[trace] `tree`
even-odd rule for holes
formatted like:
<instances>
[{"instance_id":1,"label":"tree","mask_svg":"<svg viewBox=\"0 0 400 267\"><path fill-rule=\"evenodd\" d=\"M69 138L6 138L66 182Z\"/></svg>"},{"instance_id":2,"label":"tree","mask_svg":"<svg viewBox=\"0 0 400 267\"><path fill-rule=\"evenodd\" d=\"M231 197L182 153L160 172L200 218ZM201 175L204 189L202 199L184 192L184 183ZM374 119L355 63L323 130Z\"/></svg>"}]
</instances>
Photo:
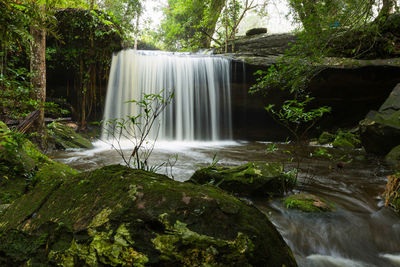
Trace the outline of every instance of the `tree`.
<instances>
[{"instance_id":1,"label":"tree","mask_svg":"<svg viewBox=\"0 0 400 267\"><path fill-rule=\"evenodd\" d=\"M135 38L136 40L139 30L139 19L143 11L143 0L117 0L119 1L111 0L105 0L99 2L99 7L100 9L112 14L115 18L116 23L120 24L125 34L125 39L129 40L131 34L135 34Z\"/></svg>"},{"instance_id":2,"label":"tree","mask_svg":"<svg viewBox=\"0 0 400 267\"><path fill-rule=\"evenodd\" d=\"M225 0L207 0L203 1L199 0L168 0L168 6L164 11L165 17L161 24L161 35L167 49L174 50L188 50L209 47L215 31L216 24L220 16L222 10L225 4Z\"/></svg>"},{"instance_id":3,"label":"tree","mask_svg":"<svg viewBox=\"0 0 400 267\"><path fill-rule=\"evenodd\" d=\"M225 53L229 52L228 51L228 44L231 40L231 48L233 53L235 50L235 42L236 34L238 30L240 24L248 12L257 8L259 8L260 12L264 11L268 3L269 2L265 0L263 4L257 4L255 0L227 0L222 15L220 23L224 27L220 27L216 30L220 40L224 40L225 46Z\"/></svg>"},{"instance_id":4,"label":"tree","mask_svg":"<svg viewBox=\"0 0 400 267\"><path fill-rule=\"evenodd\" d=\"M396 5L396 0L382 0L382 6L380 10L376 19L376 21L383 20L385 20L389 15L393 13L394 9L394 8Z\"/></svg>"}]
</instances>

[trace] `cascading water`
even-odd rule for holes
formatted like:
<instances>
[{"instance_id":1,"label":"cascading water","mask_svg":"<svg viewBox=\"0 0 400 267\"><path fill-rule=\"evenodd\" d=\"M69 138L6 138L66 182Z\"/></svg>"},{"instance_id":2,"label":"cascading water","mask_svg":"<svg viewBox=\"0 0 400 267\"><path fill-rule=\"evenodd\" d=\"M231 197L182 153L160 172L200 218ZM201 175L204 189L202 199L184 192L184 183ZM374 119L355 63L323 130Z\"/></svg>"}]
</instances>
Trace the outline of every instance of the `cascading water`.
<instances>
[{"instance_id":1,"label":"cascading water","mask_svg":"<svg viewBox=\"0 0 400 267\"><path fill-rule=\"evenodd\" d=\"M154 126L149 138L155 139L159 130L158 139L186 141L201 140L214 141L232 138L230 91L230 59L216 56L194 55L153 51L124 50L113 56L106 101L104 120L108 121L117 118L124 118L144 112L133 103L126 102L132 100L142 101L144 94L162 94L165 99L171 91L174 95L173 99L161 116L159 126Z\"/></svg>"}]
</instances>

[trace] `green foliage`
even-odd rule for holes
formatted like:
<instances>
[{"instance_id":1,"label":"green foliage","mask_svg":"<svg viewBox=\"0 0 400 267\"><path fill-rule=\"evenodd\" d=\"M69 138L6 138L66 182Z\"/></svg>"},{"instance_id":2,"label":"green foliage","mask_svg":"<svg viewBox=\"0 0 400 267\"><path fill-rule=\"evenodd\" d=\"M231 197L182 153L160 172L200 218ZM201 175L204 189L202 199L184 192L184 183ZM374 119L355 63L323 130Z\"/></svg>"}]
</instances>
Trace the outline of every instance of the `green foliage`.
<instances>
[{"instance_id":1,"label":"green foliage","mask_svg":"<svg viewBox=\"0 0 400 267\"><path fill-rule=\"evenodd\" d=\"M165 17L161 25L161 37L167 49L176 51L177 50L193 50L201 48L209 48L211 39L214 33L216 24L222 9L225 3L223 0L208 0L204 1L196 0L168 0L168 6L164 11Z\"/></svg>"},{"instance_id":2,"label":"green foliage","mask_svg":"<svg viewBox=\"0 0 400 267\"><path fill-rule=\"evenodd\" d=\"M69 86L73 88L70 101L74 104L75 116L77 116L82 128L84 127L88 118L94 118L98 116L97 111L103 108L102 96L98 86L106 83L111 62L111 56L113 52L121 48L121 30L119 26L114 23L112 16L107 13L95 10L73 9L65 9L56 12L58 34L62 37L59 39L52 38L48 40L47 52L48 62L48 67L54 73L61 73L69 83Z\"/></svg>"},{"instance_id":3,"label":"green foliage","mask_svg":"<svg viewBox=\"0 0 400 267\"><path fill-rule=\"evenodd\" d=\"M330 108L326 106L321 107L312 109L308 108L309 103L314 99L306 95L302 101L296 99L292 100L286 100L283 104L280 109L274 109L274 105L270 105L265 108L271 115L291 132L295 137L297 141L301 141L312 127L313 127L317 120L321 118L325 113L330 112Z\"/></svg>"},{"instance_id":4,"label":"green foliage","mask_svg":"<svg viewBox=\"0 0 400 267\"><path fill-rule=\"evenodd\" d=\"M38 167L43 164L49 162L48 158L39 152L35 146L29 141L26 138L23 134L9 129L3 122L0 122L0 184L10 179L17 177L24 177L27 182L31 182Z\"/></svg>"},{"instance_id":5,"label":"green foliage","mask_svg":"<svg viewBox=\"0 0 400 267\"><path fill-rule=\"evenodd\" d=\"M124 35L124 40L130 39L130 35L133 33L137 34L138 28L137 30L133 22L139 17L143 10L142 1L138 0L117 0L119 1L111 0L106 0L101 3L99 7L104 11L112 15L114 21L122 27ZM109 23L113 23L110 20Z\"/></svg>"},{"instance_id":6,"label":"green foliage","mask_svg":"<svg viewBox=\"0 0 400 267\"><path fill-rule=\"evenodd\" d=\"M105 142L110 143L111 145L118 153L128 167L140 169L155 172L159 170L164 164L164 163L158 166L153 166L149 165L148 160L153 150L159 131L158 120L160 115L172 100L174 95L173 92L167 93L164 97L164 91L162 91L158 94L147 94L143 93L141 100L133 100L125 102L125 104L134 104L139 111L136 115L129 115L125 118L116 118L104 122L103 127L107 136ZM130 142L134 147L132 152L127 155L124 152L124 148L121 142L126 140ZM158 127L154 130L152 129Z\"/></svg>"},{"instance_id":7,"label":"green foliage","mask_svg":"<svg viewBox=\"0 0 400 267\"><path fill-rule=\"evenodd\" d=\"M4 75L0 76L0 98L2 103L2 107L0 109L0 120L11 119L18 119L27 115L31 112L39 107L39 103L35 100L31 98L35 91L33 88L29 80L31 74L24 68L17 68L15 69L8 69L8 75L6 76Z\"/></svg>"}]
</instances>

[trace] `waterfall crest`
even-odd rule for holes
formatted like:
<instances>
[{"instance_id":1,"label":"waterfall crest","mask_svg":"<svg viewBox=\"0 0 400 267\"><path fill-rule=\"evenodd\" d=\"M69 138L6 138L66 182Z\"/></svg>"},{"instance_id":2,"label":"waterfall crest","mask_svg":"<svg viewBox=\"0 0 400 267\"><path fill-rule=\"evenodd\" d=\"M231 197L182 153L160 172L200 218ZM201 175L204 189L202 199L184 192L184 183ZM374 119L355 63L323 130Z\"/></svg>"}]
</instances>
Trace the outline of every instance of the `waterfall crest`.
<instances>
[{"instance_id":1,"label":"waterfall crest","mask_svg":"<svg viewBox=\"0 0 400 267\"><path fill-rule=\"evenodd\" d=\"M216 56L192 55L181 53L174 53L155 51L146 51L124 50L113 56L107 92L104 121L136 115L142 112L135 104L126 102L132 100L142 101L144 94L164 94L165 99L170 92L175 93L172 101L163 112L149 137L153 139L157 138L156 133L159 129L158 139L163 140L191 141L198 140L214 141L232 139L230 76L230 59Z\"/></svg>"}]
</instances>

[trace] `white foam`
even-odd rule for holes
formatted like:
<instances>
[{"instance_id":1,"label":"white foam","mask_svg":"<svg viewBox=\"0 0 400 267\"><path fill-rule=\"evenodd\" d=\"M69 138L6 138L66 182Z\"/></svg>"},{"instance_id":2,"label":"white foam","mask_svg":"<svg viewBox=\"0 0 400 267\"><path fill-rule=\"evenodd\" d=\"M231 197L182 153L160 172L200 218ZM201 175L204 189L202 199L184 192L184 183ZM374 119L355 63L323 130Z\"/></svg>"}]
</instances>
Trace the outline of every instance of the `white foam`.
<instances>
[{"instance_id":1,"label":"white foam","mask_svg":"<svg viewBox=\"0 0 400 267\"><path fill-rule=\"evenodd\" d=\"M384 258L392 262L393 263L398 264L396 265L400 266L400 254L380 254L380 257Z\"/></svg>"},{"instance_id":2,"label":"white foam","mask_svg":"<svg viewBox=\"0 0 400 267\"><path fill-rule=\"evenodd\" d=\"M239 146L240 143L233 141L228 140L226 141L163 141L156 141L154 146L154 150L158 150L172 152L183 152L194 149L201 149L220 148L232 146ZM72 155L81 156L87 156L89 157L102 152L114 150L112 144L117 147L121 147L123 151L124 150L130 150L134 148L134 142L127 140L121 140L119 143L110 141L104 141L99 140L93 143L94 148L86 150L76 150L71 153ZM149 148L153 142L149 141L148 143L143 144L143 148Z\"/></svg>"},{"instance_id":3,"label":"white foam","mask_svg":"<svg viewBox=\"0 0 400 267\"><path fill-rule=\"evenodd\" d=\"M373 265L368 264L358 261L337 256L323 255L318 254L314 254L312 255L307 256L307 259L312 261L320 266L345 267L343 266L350 267L368 267Z\"/></svg>"}]
</instances>

